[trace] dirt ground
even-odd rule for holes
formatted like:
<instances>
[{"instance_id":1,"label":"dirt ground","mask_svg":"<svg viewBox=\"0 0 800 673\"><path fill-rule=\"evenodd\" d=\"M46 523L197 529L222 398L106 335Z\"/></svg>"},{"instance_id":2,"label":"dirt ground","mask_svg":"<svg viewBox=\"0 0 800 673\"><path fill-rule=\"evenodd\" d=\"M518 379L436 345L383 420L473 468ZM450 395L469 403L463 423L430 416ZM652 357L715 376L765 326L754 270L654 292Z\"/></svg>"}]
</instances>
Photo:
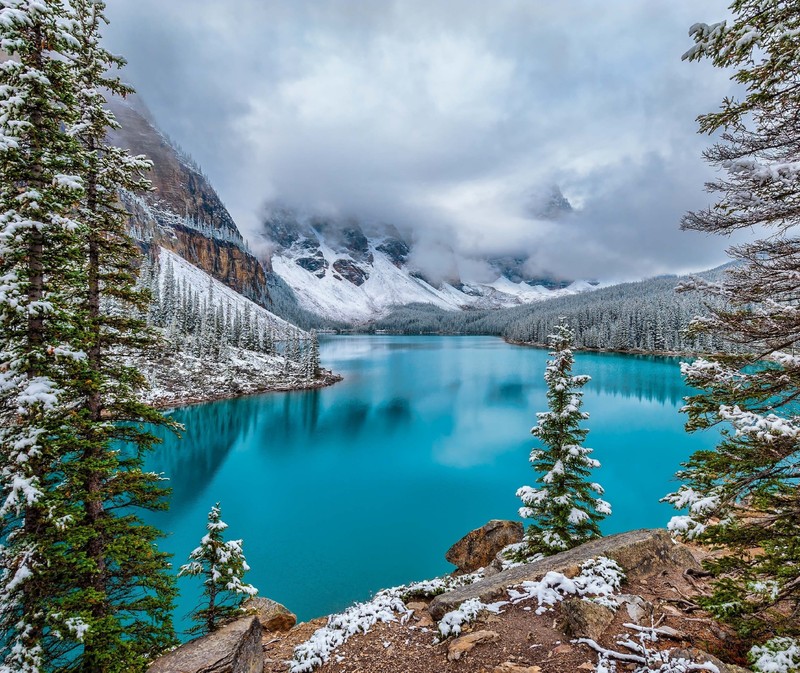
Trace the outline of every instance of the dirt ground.
<instances>
[{"instance_id":1,"label":"dirt ground","mask_svg":"<svg viewBox=\"0 0 800 673\"><path fill-rule=\"evenodd\" d=\"M574 643L566 632L563 603L541 615L534 614L538 603L533 600L504 607L501 615L486 614L464 628L462 635L484 631L492 632L488 641L477 645L456 661L448 661L448 651L454 638L437 643L438 630L421 602L409 603L416 611L406 623L376 624L367 635L357 634L334 652L329 661L318 669L322 673L499 673L555 673L594 671L598 655L586 645ZM652 648L696 648L717 657L727 663L745 665L745 653L732 632L722 628L696 607L691 597L707 590L702 580L674 569L630 583L624 582L620 593L638 595L653 606L652 613L640 621L642 626L669 627L677 632L673 638L662 638ZM266 633L264 639L265 673L282 673L286 671L295 645L305 641L318 628L325 625L326 617L299 625L286 634ZM620 636L636 634L623 625L633 619L624 607L617 610L613 621L598 640L603 647L628 652L616 642ZM632 670L635 665L619 662L618 671Z\"/></svg>"}]
</instances>

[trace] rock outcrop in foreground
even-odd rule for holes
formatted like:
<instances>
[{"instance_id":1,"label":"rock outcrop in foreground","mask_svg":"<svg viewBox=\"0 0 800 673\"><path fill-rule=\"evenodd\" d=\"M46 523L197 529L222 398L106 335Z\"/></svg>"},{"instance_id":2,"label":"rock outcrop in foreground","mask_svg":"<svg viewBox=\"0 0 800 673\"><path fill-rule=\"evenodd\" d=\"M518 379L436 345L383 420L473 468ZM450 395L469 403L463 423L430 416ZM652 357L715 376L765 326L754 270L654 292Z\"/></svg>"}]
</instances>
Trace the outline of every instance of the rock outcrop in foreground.
<instances>
[{"instance_id":1,"label":"rock outcrop in foreground","mask_svg":"<svg viewBox=\"0 0 800 673\"><path fill-rule=\"evenodd\" d=\"M256 616L265 632L283 632L288 631L296 625L297 620L296 616L280 603L265 597L254 597L246 601L242 607L245 612Z\"/></svg>"},{"instance_id":2,"label":"rock outcrop in foreground","mask_svg":"<svg viewBox=\"0 0 800 673\"><path fill-rule=\"evenodd\" d=\"M266 673L549 673L594 671L743 673L744 653L734 634L703 613L691 597L705 590L698 564L703 552L673 541L664 530L639 530L597 540L561 554L486 576L483 571L381 591L369 602L354 606L342 614L298 624L287 632L265 632L257 654L252 644L254 623L260 632L259 617L250 616L227 627L229 631L190 643L161 659L149 673L238 673L262 670ZM271 600L259 606L258 616L278 615L278 623L287 627L285 609L274 610Z\"/></svg>"},{"instance_id":3,"label":"rock outcrop in foreground","mask_svg":"<svg viewBox=\"0 0 800 673\"><path fill-rule=\"evenodd\" d=\"M496 555L509 545L521 542L524 534L524 527L520 522L504 520L491 520L482 527L472 531L457 542L445 553L446 560L453 564L463 573L474 572L480 568L487 567L495 559Z\"/></svg>"},{"instance_id":4,"label":"rock outcrop in foreground","mask_svg":"<svg viewBox=\"0 0 800 673\"><path fill-rule=\"evenodd\" d=\"M264 658L262 648L262 628L257 616L251 616L233 622L222 627L213 633L187 643L157 660L149 669L147 673L259 673L263 672Z\"/></svg>"},{"instance_id":5,"label":"rock outcrop in foreground","mask_svg":"<svg viewBox=\"0 0 800 673\"><path fill-rule=\"evenodd\" d=\"M665 570L680 571L690 568L697 569L699 564L687 547L674 541L666 530L636 530L595 540L568 551L500 572L487 578L453 591L445 593L434 598L428 609L434 619L441 619L446 612L453 610L467 600L478 599L486 603L494 601L506 593L508 588L530 581L539 580L548 572L559 572L569 577L576 575L582 563L594 558L604 556L615 561L621 566L629 581Z\"/></svg>"}]
</instances>

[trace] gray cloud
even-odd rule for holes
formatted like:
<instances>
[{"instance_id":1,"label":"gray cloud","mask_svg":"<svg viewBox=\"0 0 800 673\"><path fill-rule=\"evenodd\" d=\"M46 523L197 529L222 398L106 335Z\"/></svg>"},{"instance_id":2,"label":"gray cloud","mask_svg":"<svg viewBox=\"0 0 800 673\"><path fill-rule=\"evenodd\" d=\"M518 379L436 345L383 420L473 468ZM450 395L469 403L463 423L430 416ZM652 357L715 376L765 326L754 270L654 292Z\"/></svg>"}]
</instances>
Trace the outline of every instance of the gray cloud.
<instances>
[{"instance_id":1,"label":"gray cloud","mask_svg":"<svg viewBox=\"0 0 800 673\"><path fill-rule=\"evenodd\" d=\"M726 2L714 0L699 5L693 0L638 0L550 2L546 0L388 0L377 2L366 0L114 0L109 10L108 44L130 60L126 76L138 88L162 127L201 163L245 233L256 230L264 202L271 200L410 226L421 241L445 241L465 256L478 252L532 252L534 269L569 277L624 278L721 263L725 241L679 232L680 214L707 202L701 187L710 174L700 155L709 139L696 136L695 116L715 108L731 88L726 75L705 64L683 64L679 57L689 45L688 26L695 21L724 17ZM558 183L579 212L561 223L535 221L525 211L531 189Z\"/></svg>"}]
</instances>

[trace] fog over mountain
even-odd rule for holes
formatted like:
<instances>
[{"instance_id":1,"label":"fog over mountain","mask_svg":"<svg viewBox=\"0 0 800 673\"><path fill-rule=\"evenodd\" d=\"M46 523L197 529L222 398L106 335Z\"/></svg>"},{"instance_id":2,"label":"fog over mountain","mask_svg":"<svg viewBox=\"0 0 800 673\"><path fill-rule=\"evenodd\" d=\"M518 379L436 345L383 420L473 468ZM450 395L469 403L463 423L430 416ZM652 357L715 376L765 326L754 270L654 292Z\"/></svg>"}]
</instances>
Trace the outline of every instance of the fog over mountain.
<instances>
[{"instance_id":1,"label":"fog over mountain","mask_svg":"<svg viewBox=\"0 0 800 673\"><path fill-rule=\"evenodd\" d=\"M454 251L461 265L482 257L524 256L528 274L568 278L624 279L710 267L724 260L724 242L678 230L681 213L708 203L702 185L711 174L700 156L709 139L696 135L695 116L714 109L732 88L724 73L679 58L690 45L687 28L694 22L724 19L725 3L720 0L622 0L610 4L584 0L557 4L543 0L388 0L384 2L281 0L115 0L110 6L109 47L128 58L127 78L138 88L162 127L201 163L242 230L253 237L260 231L267 204L275 201L310 212L389 223L414 234L416 253L436 259L440 246ZM560 188L573 210L554 220L537 205L535 198L555 185ZM476 267L469 275L477 277L488 270Z\"/></svg>"}]
</instances>

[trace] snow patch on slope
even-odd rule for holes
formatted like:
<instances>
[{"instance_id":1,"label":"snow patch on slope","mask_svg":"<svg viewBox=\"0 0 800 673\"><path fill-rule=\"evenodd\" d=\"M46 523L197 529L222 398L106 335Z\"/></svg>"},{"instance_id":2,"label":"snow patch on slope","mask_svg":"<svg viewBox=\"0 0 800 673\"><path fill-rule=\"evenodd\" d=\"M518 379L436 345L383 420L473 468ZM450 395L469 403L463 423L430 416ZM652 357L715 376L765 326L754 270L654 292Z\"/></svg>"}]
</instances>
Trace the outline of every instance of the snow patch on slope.
<instances>
[{"instance_id":1,"label":"snow patch on slope","mask_svg":"<svg viewBox=\"0 0 800 673\"><path fill-rule=\"evenodd\" d=\"M177 254L161 246L159 250L159 257L161 264L160 282L163 289L165 281L167 268L171 265L176 282L184 282L202 295L212 291L215 304L221 304L228 307L235 313L244 313L245 307L249 305L249 311L260 322L265 322L276 331L280 333L296 332L307 337L307 333L269 311L212 277Z\"/></svg>"},{"instance_id":2,"label":"snow patch on slope","mask_svg":"<svg viewBox=\"0 0 800 673\"><path fill-rule=\"evenodd\" d=\"M206 302L210 297L213 307L223 307L228 316L248 314L260 330L269 332L274 343L272 353L228 344L223 347L219 355L199 354L181 340L170 339L169 329L155 327L165 336L158 352L135 358L133 364L141 371L149 385L142 397L144 401L157 406L172 406L276 390L291 390L317 387L332 383L339 378L324 370L315 379L301 358L276 352L274 346L283 345L283 353L290 351L289 344L308 341L310 335L239 294L170 250L159 248L158 281L162 294L170 281L182 288L190 288Z\"/></svg>"}]
</instances>

